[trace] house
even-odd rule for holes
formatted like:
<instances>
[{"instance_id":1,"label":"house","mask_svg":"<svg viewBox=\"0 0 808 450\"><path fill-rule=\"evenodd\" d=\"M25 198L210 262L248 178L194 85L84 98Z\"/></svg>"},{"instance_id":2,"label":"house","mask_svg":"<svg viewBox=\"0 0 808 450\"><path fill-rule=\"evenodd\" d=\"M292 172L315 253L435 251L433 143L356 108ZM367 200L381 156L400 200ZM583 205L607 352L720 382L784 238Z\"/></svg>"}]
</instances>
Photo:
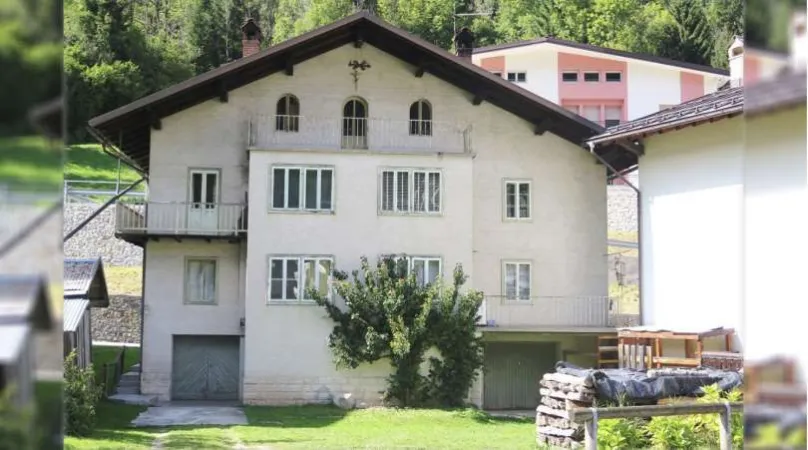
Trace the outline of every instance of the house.
<instances>
[{"instance_id":1,"label":"house","mask_svg":"<svg viewBox=\"0 0 808 450\"><path fill-rule=\"evenodd\" d=\"M333 325L322 309L302 297L303 288L314 287L329 293L330 273L335 267L349 272L359 266L360 258L405 253L422 282L449 276L459 262L469 276L467 286L486 293L481 331L486 342L486 365L491 368L470 393L471 400L488 408L536 408L535 380L562 358L594 365L597 335L615 333L607 295L606 234L606 169L581 142L605 129L470 62L362 12L258 52L259 29L250 21L243 27L245 57L90 120L90 127L99 139L149 176L149 200L142 206L117 206L116 235L144 248L144 278L141 393L168 399L232 399L255 405L324 402L350 391L359 402L377 404L389 369L383 363L354 370L336 370L326 341ZM619 143L596 150L597 156L619 171L637 163L634 145Z\"/></svg>"},{"instance_id":2,"label":"house","mask_svg":"<svg viewBox=\"0 0 808 450\"><path fill-rule=\"evenodd\" d=\"M101 258L89 259L83 259L69 258L64 260L64 305L63 320L64 356L67 357L72 351L76 350L76 362L79 367L86 368L92 363L91 307L109 307L109 297Z\"/></svg>"},{"instance_id":3,"label":"house","mask_svg":"<svg viewBox=\"0 0 808 450\"><path fill-rule=\"evenodd\" d=\"M732 327L737 333L733 349L743 352L746 359L758 361L774 353L805 355L799 340L788 339L783 332L802 327L801 314L790 314L794 299L808 294L800 264L791 264L808 250L804 231L808 225L804 207L808 185L806 150L806 58L795 51L786 69L765 77L692 100L673 108L620 125L586 141L592 150L618 140L641 140L645 147L638 164L642 173L640 247L641 271L641 315L643 324L673 327ZM792 37L794 43L804 40L804 23ZM736 72L746 64L730 64ZM744 74L735 72L732 78L742 78ZM804 374L806 360L800 362Z\"/></svg>"},{"instance_id":4,"label":"house","mask_svg":"<svg viewBox=\"0 0 808 450\"><path fill-rule=\"evenodd\" d=\"M10 275L0 275L0 393L9 388L13 389L11 400L18 406L28 405L33 399L33 382L35 366L34 334L39 331L46 331L52 328L48 294L45 282L41 277Z\"/></svg>"}]
</instances>

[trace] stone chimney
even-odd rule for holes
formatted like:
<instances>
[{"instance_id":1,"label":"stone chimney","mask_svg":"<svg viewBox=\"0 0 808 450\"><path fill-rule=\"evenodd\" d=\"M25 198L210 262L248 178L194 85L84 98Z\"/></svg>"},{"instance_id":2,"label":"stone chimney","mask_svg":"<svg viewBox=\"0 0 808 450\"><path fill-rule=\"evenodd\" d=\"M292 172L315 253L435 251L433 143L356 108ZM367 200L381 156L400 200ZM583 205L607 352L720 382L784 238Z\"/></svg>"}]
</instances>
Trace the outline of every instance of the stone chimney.
<instances>
[{"instance_id":1,"label":"stone chimney","mask_svg":"<svg viewBox=\"0 0 808 450\"><path fill-rule=\"evenodd\" d=\"M808 59L808 40L806 37L806 11L800 11L793 14L791 19L789 33L790 43L789 47L791 59L791 64L793 69L805 70Z\"/></svg>"},{"instance_id":2,"label":"stone chimney","mask_svg":"<svg viewBox=\"0 0 808 450\"><path fill-rule=\"evenodd\" d=\"M743 38L739 36L735 36L728 50L728 55L730 78L730 85L733 87L741 86L743 84L744 66L744 51L745 51Z\"/></svg>"},{"instance_id":3,"label":"stone chimney","mask_svg":"<svg viewBox=\"0 0 808 450\"><path fill-rule=\"evenodd\" d=\"M472 55L474 40L474 36L468 27L464 27L454 36L454 42L457 56L470 60Z\"/></svg>"},{"instance_id":4,"label":"stone chimney","mask_svg":"<svg viewBox=\"0 0 808 450\"><path fill-rule=\"evenodd\" d=\"M242 39L242 57L248 57L260 51L260 44L262 36L260 28L251 17L244 22L241 28L243 34Z\"/></svg>"}]
</instances>

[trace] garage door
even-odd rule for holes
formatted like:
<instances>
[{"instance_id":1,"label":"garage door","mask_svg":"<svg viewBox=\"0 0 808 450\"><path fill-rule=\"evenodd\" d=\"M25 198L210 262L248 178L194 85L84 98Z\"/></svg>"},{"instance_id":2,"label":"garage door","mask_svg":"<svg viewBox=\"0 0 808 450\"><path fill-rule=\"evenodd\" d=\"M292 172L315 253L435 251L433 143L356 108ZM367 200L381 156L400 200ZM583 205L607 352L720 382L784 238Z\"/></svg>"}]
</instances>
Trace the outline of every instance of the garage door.
<instances>
[{"instance_id":1,"label":"garage door","mask_svg":"<svg viewBox=\"0 0 808 450\"><path fill-rule=\"evenodd\" d=\"M172 388L172 399L179 400L239 400L240 336L174 336L173 343Z\"/></svg>"},{"instance_id":2,"label":"garage door","mask_svg":"<svg viewBox=\"0 0 808 450\"><path fill-rule=\"evenodd\" d=\"M483 383L483 406L487 409L524 409L533 410L538 406L540 398L538 382L544 373L552 371L557 357L557 343L492 343L486 344L484 352L485 362L485 369Z\"/></svg>"}]
</instances>

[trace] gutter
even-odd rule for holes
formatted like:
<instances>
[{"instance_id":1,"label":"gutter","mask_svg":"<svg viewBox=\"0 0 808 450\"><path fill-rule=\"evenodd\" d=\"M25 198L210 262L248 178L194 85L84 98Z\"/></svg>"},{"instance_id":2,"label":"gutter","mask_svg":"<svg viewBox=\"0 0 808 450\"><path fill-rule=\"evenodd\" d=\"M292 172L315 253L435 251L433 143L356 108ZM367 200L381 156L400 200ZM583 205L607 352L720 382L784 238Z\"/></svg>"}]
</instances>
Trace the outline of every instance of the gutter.
<instances>
[{"instance_id":1,"label":"gutter","mask_svg":"<svg viewBox=\"0 0 808 450\"><path fill-rule=\"evenodd\" d=\"M592 142L586 142L590 153L621 180L635 191L637 195L637 218L638 216L637 231L638 264L639 292L638 304L639 310L639 325L643 324L643 304L642 300L643 296L643 291L642 260L643 254L641 242L642 234L642 197L640 189L628 180L623 172L618 171L602 157L595 152L596 143Z\"/></svg>"}]
</instances>

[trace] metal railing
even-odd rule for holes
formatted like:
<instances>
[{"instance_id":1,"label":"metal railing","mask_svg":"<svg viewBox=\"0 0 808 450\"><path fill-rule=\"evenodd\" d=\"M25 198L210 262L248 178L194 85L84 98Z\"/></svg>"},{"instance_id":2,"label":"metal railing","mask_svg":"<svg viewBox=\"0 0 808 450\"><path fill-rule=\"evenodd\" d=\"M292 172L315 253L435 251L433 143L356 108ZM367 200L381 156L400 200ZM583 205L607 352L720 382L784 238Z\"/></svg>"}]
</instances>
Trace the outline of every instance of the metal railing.
<instances>
[{"instance_id":1,"label":"metal railing","mask_svg":"<svg viewBox=\"0 0 808 450\"><path fill-rule=\"evenodd\" d=\"M217 236L234 235L246 231L247 225L246 204L218 203L162 202L148 201L136 203L120 202L116 206L115 231L124 234L194 235Z\"/></svg>"},{"instance_id":2,"label":"metal railing","mask_svg":"<svg viewBox=\"0 0 808 450\"><path fill-rule=\"evenodd\" d=\"M113 196L117 195L129 186L131 182L122 181L86 180L64 180L63 193L65 203L99 203ZM143 186L126 194L125 197L140 199L144 199L147 195L147 188L144 184Z\"/></svg>"},{"instance_id":3,"label":"metal railing","mask_svg":"<svg viewBox=\"0 0 808 450\"><path fill-rule=\"evenodd\" d=\"M529 328L538 326L601 327L627 326L639 318L632 314L621 314L616 300L606 296L545 296L531 297L524 299L511 299L504 296L486 296L480 314L482 318L481 323L490 327Z\"/></svg>"},{"instance_id":4,"label":"metal railing","mask_svg":"<svg viewBox=\"0 0 808 450\"><path fill-rule=\"evenodd\" d=\"M351 149L398 152L423 152L466 153L471 151L471 126L457 123L417 120L400 120L373 118L336 117L331 118L299 116L255 115L249 122L248 141L250 147L268 149Z\"/></svg>"}]
</instances>

